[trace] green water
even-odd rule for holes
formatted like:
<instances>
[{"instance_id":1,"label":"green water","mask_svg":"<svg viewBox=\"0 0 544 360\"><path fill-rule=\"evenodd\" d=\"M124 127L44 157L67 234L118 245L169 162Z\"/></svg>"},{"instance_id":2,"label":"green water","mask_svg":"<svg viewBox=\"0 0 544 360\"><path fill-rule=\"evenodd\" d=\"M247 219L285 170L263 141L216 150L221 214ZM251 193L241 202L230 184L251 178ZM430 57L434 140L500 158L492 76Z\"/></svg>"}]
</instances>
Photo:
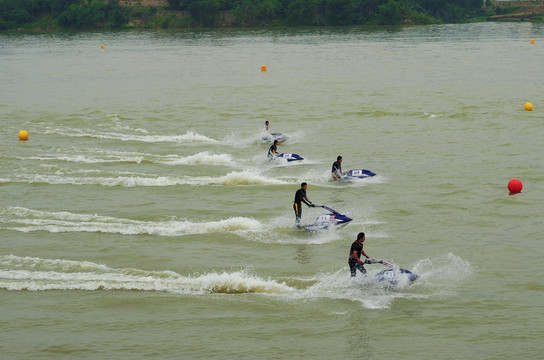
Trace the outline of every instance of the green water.
<instances>
[{"instance_id":1,"label":"green water","mask_svg":"<svg viewBox=\"0 0 544 360\"><path fill-rule=\"evenodd\" d=\"M489 23L384 29L228 30L201 32L120 32L30 35L0 34L0 162L0 351L6 359L50 358L173 359L380 359L536 359L541 357L540 339L544 336L542 254L543 124L542 25L526 23ZM366 232L365 250L371 257L385 259L421 275L415 283L388 290L371 282L383 265L367 265L368 277L350 280L346 254L358 231ZM325 204L354 218L346 227L313 233L294 228L293 198L302 181L308 182L308 196L313 202ZM304 156L303 162L268 162L259 129L269 119L271 131L290 136L277 150ZM337 155L344 155L343 170L363 168L378 173L375 177L350 183L330 182L329 171ZM515 177L524 182L522 194L509 195L506 184ZM302 223L310 223L325 210L303 207ZM18 141L19 130L29 131L29 141ZM526 101L535 104L532 112L522 110Z\"/></svg>"}]
</instances>

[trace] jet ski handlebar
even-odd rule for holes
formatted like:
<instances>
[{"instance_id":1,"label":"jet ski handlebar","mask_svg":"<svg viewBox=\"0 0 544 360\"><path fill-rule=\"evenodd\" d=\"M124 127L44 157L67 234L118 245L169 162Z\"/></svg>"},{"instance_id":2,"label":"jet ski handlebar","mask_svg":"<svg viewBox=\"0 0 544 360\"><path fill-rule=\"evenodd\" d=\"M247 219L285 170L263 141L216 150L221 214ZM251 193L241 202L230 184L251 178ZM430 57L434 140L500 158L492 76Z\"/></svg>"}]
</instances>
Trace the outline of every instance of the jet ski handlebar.
<instances>
[{"instance_id":1,"label":"jet ski handlebar","mask_svg":"<svg viewBox=\"0 0 544 360\"><path fill-rule=\"evenodd\" d=\"M314 203L315 208L316 207L320 207L334 214L340 214L340 213L333 209L325 205L321 204Z\"/></svg>"},{"instance_id":2,"label":"jet ski handlebar","mask_svg":"<svg viewBox=\"0 0 544 360\"><path fill-rule=\"evenodd\" d=\"M376 264L378 263L387 266L391 268L398 268L398 266L396 265L381 259L370 258L365 260L365 264Z\"/></svg>"}]
</instances>

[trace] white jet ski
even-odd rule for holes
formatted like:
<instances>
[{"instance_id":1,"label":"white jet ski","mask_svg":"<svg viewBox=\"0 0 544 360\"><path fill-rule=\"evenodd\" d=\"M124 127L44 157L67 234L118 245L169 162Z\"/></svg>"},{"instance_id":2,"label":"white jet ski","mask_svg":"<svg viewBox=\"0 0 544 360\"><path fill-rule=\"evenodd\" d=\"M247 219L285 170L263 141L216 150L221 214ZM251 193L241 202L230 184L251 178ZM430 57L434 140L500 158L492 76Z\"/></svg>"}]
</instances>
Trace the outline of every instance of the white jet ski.
<instances>
[{"instance_id":1,"label":"white jet ski","mask_svg":"<svg viewBox=\"0 0 544 360\"><path fill-rule=\"evenodd\" d=\"M409 285L419 278L419 275L415 274L409 270L401 268L398 266L383 260L379 259L367 259L364 263L369 264L380 263L390 268L382 271L381 271L374 276L372 282L379 285L392 288L397 287Z\"/></svg>"},{"instance_id":2,"label":"white jet ski","mask_svg":"<svg viewBox=\"0 0 544 360\"><path fill-rule=\"evenodd\" d=\"M282 143L288 139L288 136L284 134L280 133L272 133L264 132L262 136L262 142L265 143L274 143L274 140L278 140L279 143Z\"/></svg>"},{"instance_id":3,"label":"white jet ski","mask_svg":"<svg viewBox=\"0 0 544 360\"><path fill-rule=\"evenodd\" d=\"M296 161L304 160L304 158L297 154L291 153L283 153L276 156L276 159L280 158L285 159L289 162Z\"/></svg>"},{"instance_id":4,"label":"white jet ski","mask_svg":"<svg viewBox=\"0 0 544 360\"><path fill-rule=\"evenodd\" d=\"M314 204L317 207L321 207L329 211L329 214L325 214L318 217L314 223L303 227L309 231L314 231L325 230L330 228L344 226L353 219L340 213L333 209L324 205Z\"/></svg>"},{"instance_id":5,"label":"white jet ski","mask_svg":"<svg viewBox=\"0 0 544 360\"><path fill-rule=\"evenodd\" d=\"M365 169L351 169L340 178L340 180L346 181L350 181L363 179L377 175L375 173L369 170Z\"/></svg>"}]
</instances>

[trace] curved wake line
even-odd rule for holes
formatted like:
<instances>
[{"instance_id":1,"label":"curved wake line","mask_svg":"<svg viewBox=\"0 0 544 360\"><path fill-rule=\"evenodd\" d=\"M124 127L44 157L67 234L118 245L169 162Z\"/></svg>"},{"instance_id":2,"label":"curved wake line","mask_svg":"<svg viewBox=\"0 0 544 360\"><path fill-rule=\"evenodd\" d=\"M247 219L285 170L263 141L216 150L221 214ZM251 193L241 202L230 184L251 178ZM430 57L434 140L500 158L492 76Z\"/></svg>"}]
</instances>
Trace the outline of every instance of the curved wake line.
<instances>
[{"instance_id":1,"label":"curved wake line","mask_svg":"<svg viewBox=\"0 0 544 360\"><path fill-rule=\"evenodd\" d=\"M42 154L23 158L19 156L18 160L59 161L90 164L101 163L134 163L138 164L145 163L150 163L170 165L218 165L231 166L236 163L230 154L214 154L208 151L202 152L185 157L173 154L165 155L160 155L132 152L107 151L98 149L91 149L86 153L76 154L77 148L69 153L60 154L58 153Z\"/></svg>"},{"instance_id":2,"label":"curved wake line","mask_svg":"<svg viewBox=\"0 0 544 360\"><path fill-rule=\"evenodd\" d=\"M29 290L33 291L56 290L130 290L166 292L176 294L197 294L212 293L229 294L252 293L263 293L276 294L293 292L294 289L280 282L251 275L246 271L222 272L223 273L212 272L197 276L183 276L171 271L147 271L129 268L117 269L90 262L82 262L66 260L54 260L31 257L19 257L12 255L0 256L0 288L8 290Z\"/></svg>"},{"instance_id":3,"label":"curved wake line","mask_svg":"<svg viewBox=\"0 0 544 360\"><path fill-rule=\"evenodd\" d=\"M159 158L160 159L155 162L170 165L222 165L231 166L235 164L234 160L230 154L213 154L209 152L201 152L199 153L185 157L181 157L174 155L170 155Z\"/></svg>"},{"instance_id":4,"label":"curved wake line","mask_svg":"<svg viewBox=\"0 0 544 360\"><path fill-rule=\"evenodd\" d=\"M165 142L186 143L216 143L219 141L191 131L187 131L185 135L140 135L123 133L107 132L101 132L89 129L82 130L80 129L54 129L52 130L46 130L44 134L56 134L64 136L79 137L87 137L110 140L133 141L151 143Z\"/></svg>"},{"instance_id":5,"label":"curved wake line","mask_svg":"<svg viewBox=\"0 0 544 360\"><path fill-rule=\"evenodd\" d=\"M152 221L143 221L86 214L76 214L68 212L45 212L19 207L0 209L0 228L13 231L26 232L44 231L54 233L79 232L102 233L111 233L127 235L147 235L170 236L180 236L198 234L228 232L259 232L262 228L262 224L255 219L244 217L232 217L224 220L205 222L194 222L182 220Z\"/></svg>"},{"instance_id":6,"label":"curved wake line","mask_svg":"<svg viewBox=\"0 0 544 360\"><path fill-rule=\"evenodd\" d=\"M176 294L196 295L205 294L236 294L253 293L278 296L286 301L299 300L337 299L359 302L366 308L375 309L389 308L392 302L400 298L417 299L449 295L455 296L455 289L470 275L472 270L467 262L452 254L448 254L436 259L425 259L418 261L412 270L420 275L419 279L412 285L393 290L373 284L371 278L382 269L369 266L367 276L350 279L348 266L331 273L323 273L308 277L289 276L283 280L266 278L251 274L247 269L231 271L215 272L185 276L172 271L149 271L132 268L114 268L88 261L78 261L7 255L0 256L0 289L16 291L28 290L33 291L56 290L128 290L165 292Z\"/></svg>"},{"instance_id":7,"label":"curved wake line","mask_svg":"<svg viewBox=\"0 0 544 360\"><path fill-rule=\"evenodd\" d=\"M0 183L20 182L33 183L42 183L54 185L95 185L112 187L117 186L129 187L144 186L164 186L187 185L208 185L227 186L250 185L273 185L292 184L292 182L274 179L249 171L244 171L240 172L232 172L220 177L192 177L186 176L182 177L166 176L153 177L151 174L147 177L140 174L134 174L134 176L127 176L127 173L121 173L116 177L91 177L85 176L81 177L58 174L53 175L31 174L16 174L14 179L0 179Z\"/></svg>"}]
</instances>

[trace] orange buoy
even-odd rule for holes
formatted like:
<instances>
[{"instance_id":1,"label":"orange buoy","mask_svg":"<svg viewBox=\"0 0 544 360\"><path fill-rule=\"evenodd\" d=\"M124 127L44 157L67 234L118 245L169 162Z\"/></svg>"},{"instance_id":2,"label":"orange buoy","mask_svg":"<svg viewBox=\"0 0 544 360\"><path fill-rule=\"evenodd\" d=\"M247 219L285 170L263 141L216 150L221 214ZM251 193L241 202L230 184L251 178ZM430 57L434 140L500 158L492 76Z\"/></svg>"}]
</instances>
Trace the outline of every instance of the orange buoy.
<instances>
[{"instance_id":1,"label":"orange buoy","mask_svg":"<svg viewBox=\"0 0 544 360\"><path fill-rule=\"evenodd\" d=\"M526 104L525 102L524 109L524 110L528 111L532 111L533 109L533 104L529 102L527 102Z\"/></svg>"},{"instance_id":2,"label":"orange buoy","mask_svg":"<svg viewBox=\"0 0 544 360\"><path fill-rule=\"evenodd\" d=\"M267 66L265 65L261 65L261 70L262 72L266 72L267 70Z\"/></svg>"},{"instance_id":3,"label":"orange buoy","mask_svg":"<svg viewBox=\"0 0 544 360\"><path fill-rule=\"evenodd\" d=\"M18 135L20 140L23 141L24 141L28 140L28 136L29 136L28 132L25 130L21 130Z\"/></svg>"},{"instance_id":4,"label":"orange buoy","mask_svg":"<svg viewBox=\"0 0 544 360\"><path fill-rule=\"evenodd\" d=\"M531 44L535 44L535 39L531 39Z\"/></svg>"}]
</instances>

